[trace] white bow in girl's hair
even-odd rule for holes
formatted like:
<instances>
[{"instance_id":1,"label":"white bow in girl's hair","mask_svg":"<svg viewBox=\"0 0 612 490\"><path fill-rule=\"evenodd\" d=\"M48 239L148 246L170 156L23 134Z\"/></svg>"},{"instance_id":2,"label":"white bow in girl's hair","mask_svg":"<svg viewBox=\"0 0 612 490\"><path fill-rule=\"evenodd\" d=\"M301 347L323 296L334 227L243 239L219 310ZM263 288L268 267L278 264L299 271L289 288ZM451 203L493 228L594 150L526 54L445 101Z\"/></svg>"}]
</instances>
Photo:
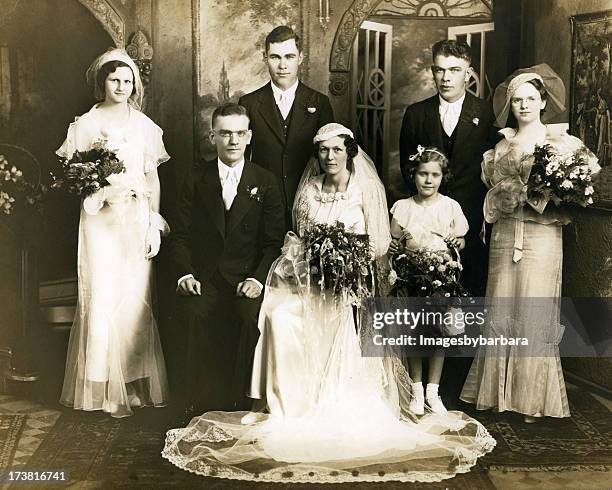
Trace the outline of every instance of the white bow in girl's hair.
<instances>
[{"instance_id":1,"label":"white bow in girl's hair","mask_svg":"<svg viewBox=\"0 0 612 490\"><path fill-rule=\"evenodd\" d=\"M417 158L421 158L426 148L421 145L418 145L417 148L417 153L414 154L409 156L409 160L412 161L416 160Z\"/></svg>"}]
</instances>

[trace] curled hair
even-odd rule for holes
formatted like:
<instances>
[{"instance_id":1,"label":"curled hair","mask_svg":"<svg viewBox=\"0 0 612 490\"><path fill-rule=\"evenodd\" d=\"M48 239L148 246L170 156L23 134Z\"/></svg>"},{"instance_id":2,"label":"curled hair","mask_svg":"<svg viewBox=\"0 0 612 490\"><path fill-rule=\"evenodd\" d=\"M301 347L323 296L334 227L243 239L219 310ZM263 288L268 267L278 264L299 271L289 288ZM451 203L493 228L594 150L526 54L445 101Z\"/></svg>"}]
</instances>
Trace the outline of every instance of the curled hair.
<instances>
[{"instance_id":1,"label":"curled hair","mask_svg":"<svg viewBox=\"0 0 612 490\"><path fill-rule=\"evenodd\" d=\"M265 41L265 49L266 53L269 51L270 45L276 43L280 43L292 39L294 40L296 45L299 52L301 52L300 43L300 38L291 27L287 26L277 26L266 36Z\"/></svg>"},{"instance_id":2,"label":"curled hair","mask_svg":"<svg viewBox=\"0 0 612 490\"><path fill-rule=\"evenodd\" d=\"M542 101L547 101L548 99L548 93L544 84L541 80L537 79L532 79L527 82L534 86L538 91L540 94ZM546 110L546 106L544 106L540 111L540 115L544 114Z\"/></svg>"},{"instance_id":3,"label":"curled hair","mask_svg":"<svg viewBox=\"0 0 612 490\"><path fill-rule=\"evenodd\" d=\"M444 184L448 182L451 177L448 158L444 155L442 151L435 147L429 147L421 148L421 151L411 156L408 161L408 176L411 182L414 183L416 173L420 165L432 162L438 162L442 172L442 183Z\"/></svg>"},{"instance_id":4,"label":"curled hair","mask_svg":"<svg viewBox=\"0 0 612 490\"><path fill-rule=\"evenodd\" d=\"M241 105L234 103L226 103L217 107L214 111L211 118L211 127L214 127L216 120L220 117L230 116L232 115L243 116L250 120L248 113L246 108Z\"/></svg>"},{"instance_id":5,"label":"curled hair","mask_svg":"<svg viewBox=\"0 0 612 490\"><path fill-rule=\"evenodd\" d=\"M357 156L359 148L357 143L355 139L348 135L342 134L339 137L343 139L347 155L347 167L352 168L353 158ZM319 148L320 142L313 145L313 156L318 159L319 157Z\"/></svg>"},{"instance_id":6,"label":"curled hair","mask_svg":"<svg viewBox=\"0 0 612 490\"><path fill-rule=\"evenodd\" d=\"M131 98L135 93L136 89L136 82L135 75L129 65L123 61L113 60L102 65L96 73L96 77L94 89L94 95L97 101L102 101L106 98L105 83L108 75L114 72L119 67L128 67L132 73L133 80L132 92L130 95Z\"/></svg>"},{"instance_id":7,"label":"curled hair","mask_svg":"<svg viewBox=\"0 0 612 490\"><path fill-rule=\"evenodd\" d=\"M444 56L449 57L451 56L465 60L471 66L472 60L471 47L466 43L461 41L444 39L437 42L432 46L432 57L434 61L437 56Z\"/></svg>"}]
</instances>

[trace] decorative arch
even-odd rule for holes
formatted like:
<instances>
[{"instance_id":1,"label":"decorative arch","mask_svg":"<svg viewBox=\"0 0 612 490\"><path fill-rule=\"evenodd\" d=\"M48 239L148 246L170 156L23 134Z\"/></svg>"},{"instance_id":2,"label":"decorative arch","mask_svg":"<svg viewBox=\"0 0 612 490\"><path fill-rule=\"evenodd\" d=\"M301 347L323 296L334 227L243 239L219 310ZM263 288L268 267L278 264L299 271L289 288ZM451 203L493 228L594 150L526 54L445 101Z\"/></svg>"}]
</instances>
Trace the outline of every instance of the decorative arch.
<instances>
[{"instance_id":1,"label":"decorative arch","mask_svg":"<svg viewBox=\"0 0 612 490\"><path fill-rule=\"evenodd\" d=\"M353 41L361 25L382 0L354 0L342 17L333 42L330 59L330 80L329 89L331 94L335 96L342 96L347 92L349 84L349 73L351 58L351 50Z\"/></svg>"},{"instance_id":2,"label":"decorative arch","mask_svg":"<svg viewBox=\"0 0 612 490\"><path fill-rule=\"evenodd\" d=\"M83 6L87 8L102 25L105 30L111 37L116 47L123 48L125 45L125 23L120 15L112 5L109 0L78 0Z\"/></svg>"},{"instance_id":3,"label":"decorative arch","mask_svg":"<svg viewBox=\"0 0 612 490\"><path fill-rule=\"evenodd\" d=\"M332 46L330 58L330 80L329 89L331 94L335 96L344 96L349 88L351 55L352 45L361 25L384 0L354 0L344 14L339 24ZM403 0L402 4L414 11L414 15L423 16L448 15L451 9L457 9L461 11L469 1L465 0L452 3L445 0ZM481 6L490 11L492 10L492 0L480 0Z\"/></svg>"}]
</instances>

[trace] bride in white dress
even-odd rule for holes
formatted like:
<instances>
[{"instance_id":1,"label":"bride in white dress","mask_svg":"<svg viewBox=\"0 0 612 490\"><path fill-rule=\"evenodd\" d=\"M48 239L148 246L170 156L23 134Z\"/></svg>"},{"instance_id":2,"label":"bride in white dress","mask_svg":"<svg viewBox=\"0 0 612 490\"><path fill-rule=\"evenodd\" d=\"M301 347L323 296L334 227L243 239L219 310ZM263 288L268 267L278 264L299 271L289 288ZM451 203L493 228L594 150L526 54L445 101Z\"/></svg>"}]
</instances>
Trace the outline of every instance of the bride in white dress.
<instances>
[{"instance_id":1,"label":"bride in white dress","mask_svg":"<svg viewBox=\"0 0 612 490\"><path fill-rule=\"evenodd\" d=\"M164 361L151 301L152 291L152 258L159 252L161 234L168 231L167 224L158 212L160 195L157 165L170 159L162 142L162 130L139 110L144 93L137 66L124 50L113 48L97 58L86 73L95 87L95 93L100 102L69 126L66 140L57 152L60 157L70 158L76 150L88 151L94 142L103 141L106 147L115 151L125 167L125 172L111 175L108 179L112 183L82 200L79 226L78 267L78 303L69 343L61 403L76 409L106 411L116 418L131 415L135 406L165 406L168 393Z\"/></svg>"},{"instance_id":2,"label":"bride in white dress","mask_svg":"<svg viewBox=\"0 0 612 490\"><path fill-rule=\"evenodd\" d=\"M350 232L368 235L375 258L377 273L377 294L384 294L388 270L386 252L390 239L388 215L384 189L373 164L357 145L350 130L334 122L321 128L314 139L318 154L305 169L294 203L294 228L298 235L288 232L282 255L273 265L269 274L260 319L261 336L256 350L250 397L266 399L270 414L247 412L209 412L193 419L186 428L169 430L162 455L180 468L203 475L245 480L294 482L439 481L470 470L478 458L492 449L496 443L481 424L462 413L428 414L419 419L408 412L410 381L401 359L389 352L385 357L362 357L361 345L371 334L355 326L352 302L308 291L303 285L303 252L299 235L309 223L343 223Z\"/></svg>"}]
</instances>

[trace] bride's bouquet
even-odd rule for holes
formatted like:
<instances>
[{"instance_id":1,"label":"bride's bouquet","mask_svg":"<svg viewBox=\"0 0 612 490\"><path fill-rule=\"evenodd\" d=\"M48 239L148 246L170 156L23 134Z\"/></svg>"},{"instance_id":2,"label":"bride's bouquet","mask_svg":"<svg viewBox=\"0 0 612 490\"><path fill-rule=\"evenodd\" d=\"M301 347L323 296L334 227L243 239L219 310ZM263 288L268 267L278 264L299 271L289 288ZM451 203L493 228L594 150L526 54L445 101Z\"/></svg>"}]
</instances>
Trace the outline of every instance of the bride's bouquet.
<instances>
[{"instance_id":1,"label":"bride's bouquet","mask_svg":"<svg viewBox=\"0 0 612 490\"><path fill-rule=\"evenodd\" d=\"M527 193L528 201L535 210L541 214L550 200L556 205L563 203L572 203L585 207L593 203L592 197L594 190L592 183L593 176L600 170L596 156L584 146L569 152L558 151L554 146L548 144L541 146L536 146L533 156L533 163L527 184Z\"/></svg>"},{"instance_id":2,"label":"bride's bouquet","mask_svg":"<svg viewBox=\"0 0 612 490\"><path fill-rule=\"evenodd\" d=\"M415 250L406 250L401 254L395 257L392 265L395 272L393 276L394 280L392 295L399 297L468 297L468 293L458 280L462 269L462 264L447 251L420 248Z\"/></svg>"},{"instance_id":3,"label":"bride's bouquet","mask_svg":"<svg viewBox=\"0 0 612 490\"><path fill-rule=\"evenodd\" d=\"M323 294L329 293L348 299L353 302L373 295L374 285L373 259L367 235L359 235L346 230L344 224L339 221L333 224L310 223L303 231L302 236L305 252L305 260L308 265L311 284L319 288Z\"/></svg>"},{"instance_id":4,"label":"bride's bouquet","mask_svg":"<svg viewBox=\"0 0 612 490\"><path fill-rule=\"evenodd\" d=\"M123 163L117 156L117 152L107 148L105 140L97 140L88 151L75 151L72 156L61 160L61 175L57 176L51 173L52 183L51 188L56 189L61 189L83 197L87 197L111 183L108 179L113 175L125 172L125 167Z\"/></svg>"}]
</instances>

